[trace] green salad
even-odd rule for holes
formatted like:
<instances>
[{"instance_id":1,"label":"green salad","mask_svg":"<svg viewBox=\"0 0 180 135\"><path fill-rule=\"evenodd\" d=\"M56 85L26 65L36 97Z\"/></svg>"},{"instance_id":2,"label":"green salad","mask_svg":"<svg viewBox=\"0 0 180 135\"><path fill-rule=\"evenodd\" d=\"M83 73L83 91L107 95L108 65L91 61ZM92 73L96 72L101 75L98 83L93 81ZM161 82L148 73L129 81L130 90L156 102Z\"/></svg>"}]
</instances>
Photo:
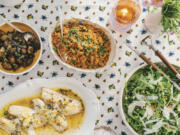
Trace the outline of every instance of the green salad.
<instances>
[{"instance_id":1,"label":"green salad","mask_svg":"<svg viewBox=\"0 0 180 135\"><path fill-rule=\"evenodd\" d=\"M169 80L162 76L160 72L153 69L149 66L145 66L134 73L128 81L125 88L123 98L123 109L125 113L127 121L130 125L138 134L143 135L180 135L180 91L174 87ZM157 65L175 82L180 83L180 80L177 79L169 69L165 67L160 64ZM180 73L180 68L178 70Z\"/></svg>"}]
</instances>

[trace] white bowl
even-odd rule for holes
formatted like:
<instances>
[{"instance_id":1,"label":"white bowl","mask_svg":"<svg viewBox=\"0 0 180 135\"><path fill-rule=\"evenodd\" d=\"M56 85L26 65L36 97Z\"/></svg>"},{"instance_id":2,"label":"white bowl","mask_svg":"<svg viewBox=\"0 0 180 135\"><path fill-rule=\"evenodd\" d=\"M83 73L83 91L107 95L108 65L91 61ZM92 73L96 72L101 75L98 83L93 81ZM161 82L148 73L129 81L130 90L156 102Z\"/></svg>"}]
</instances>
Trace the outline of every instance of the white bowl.
<instances>
[{"instance_id":1,"label":"white bowl","mask_svg":"<svg viewBox=\"0 0 180 135\"><path fill-rule=\"evenodd\" d=\"M0 0L0 4L7 6L13 6L17 5L22 4L24 0Z\"/></svg>"},{"instance_id":2,"label":"white bowl","mask_svg":"<svg viewBox=\"0 0 180 135\"><path fill-rule=\"evenodd\" d=\"M21 75L31 71L38 63L41 57L42 53L42 43L39 35L37 31L29 25L29 24L18 21L10 21L13 23L17 23L14 25L18 24L21 25L22 23L23 28L26 28L24 29L28 28L29 30L27 31L29 31L35 34L35 35L38 39L40 43L40 52L38 58L33 65L31 63L30 67L27 68L27 70L20 72L16 73L8 72L7 70L7 72L0 69L0 73L1 72L7 75ZM6 24L4 22L0 27ZM17 28L21 29L22 31L24 30L20 27Z\"/></svg>"},{"instance_id":3,"label":"white bowl","mask_svg":"<svg viewBox=\"0 0 180 135\"><path fill-rule=\"evenodd\" d=\"M68 88L74 90L80 96L84 102L85 110L85 114L83 122L78 129L77 129L70 131L66 131L68 132L64 134L67 135L93 135L94 133L95 123L100 113L99 104L97 97L91 90L86 87L84 87L82 83L74 79L66 78L55 78L53 79L39 79L29 80L17 86L12 90L8 92L4 93L0 95L0 109L1 109L7 104L13 101L23 98L31 96L36 95L41 92L41 88L43 87L52 88L59 88L57 87Z\"/></svg>"},{"instance_id":4,"label":"white bowl","mask_svg":"<svg viewBox=\"0 0 180 135\"><path fill-rule=\"evenodd\" d=\"M85 69L79 68L72 66L69 64L68 64L62 60L61 59L58 55L53 49L52 38L51 36L57 26L59 26L59 23L56 24L52 29L49 36L49 43L51 51L56 59L61 63L69 68L79 71L86 72L101 72L110 67L114 59L115 55L115 48L116 50L115 42L109 31L104 28L101 26L95 23L93 23L87 20L83 20L86 21L89 24L94 25L94 26L103 30L109 38L111 43L111 50L109 59L105 66L100 68L94 69ZM82 20L84 19L73 18L75 19ZM66 20L63 21L66 22L69 20L72 20L70 19Z\"/></svg>"},{"instance_id":5,"label":"white bowl","mask_svg":"<svg viewBox=\"0 0 180 135\"><path fill-rule=\"evenodd\" d=\"M120 92L120 96L119 105L120 103L119 110L120 114L123 121L129 130L132 134L133 135L139 135L129 124L126 119L126 116L123 109L123 100L125 85L125 83L124 83ZM125 82L129 82L128 81L135 72L144 67L148 65L146 64L144 64L136 68L129 73L128 74L128 75L125 80ZM176 64L171 62L172 64L178 67L180 67ZM163 63L161 62L155 62L158 63Z\"/></svg>"}]
</instances>

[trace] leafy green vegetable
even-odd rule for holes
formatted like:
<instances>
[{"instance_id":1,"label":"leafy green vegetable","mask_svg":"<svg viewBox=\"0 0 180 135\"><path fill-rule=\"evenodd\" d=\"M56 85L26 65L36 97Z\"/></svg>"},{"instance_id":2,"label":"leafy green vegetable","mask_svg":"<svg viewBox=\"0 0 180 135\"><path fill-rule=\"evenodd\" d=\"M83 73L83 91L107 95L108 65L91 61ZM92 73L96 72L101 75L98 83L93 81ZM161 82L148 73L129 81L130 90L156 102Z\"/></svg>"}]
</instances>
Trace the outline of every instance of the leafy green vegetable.
<instances>
[{"instance_id":1,"label":"leafy green vegetable","mask_svg":"<svg viewBox=\"0 0 180 135\"><path fill-rule=\"evenodd\" d=\"M148 128L148 129L152 129L155 124L157 124L157 122L149 122L149 121L154 120L158 120L163 122L162 127L159 128L157 132L150 133L149 135L179 135L180 133L180 125L178 124L180 120L180 111L178 110L178 106L180 103L179 98L178 101L176 100L179 95L180 97L180 91L177 90L170 82L157 71L153 69L149 66L143 67L145 68L140 69L133 74L126 84L124 91L123 104L123 109L125 113L127 121L134 130L141 135L145 133L145 129ZM145 102L145 106L141 107L139 106L135 106L134 110L130 114L129 111L129 106L135 101L140 101L137 95L144 97L143 100ZM169 69L160 64L157 65L174 81L180 84L180 80L177 79ZM176 114L177 115L170 113L169 119L165 116L163 111L165 107L169 108L174 107L173 110ZM145 116L146 111L148 112L146 108L147 106L153 109L153 113L149 118ZM148 99L148 97L157 97L152 100ZM180 68L178 68L179 73L180 72ZM146 122L150 123L146 124L145 125Z\"/></svg>"},{"instance_id":2,"label":"leafy green vegetable","mask_svg":"<svg viewBox=\"0 0 180 135\"><path fill-rule=\"evenodd\" d=\"M163 32L173 32L177 34L180 34L180 0L165 0L165 3L162 8L162 16L161 23L163 27Z\"/></svg>"}]
</instances>

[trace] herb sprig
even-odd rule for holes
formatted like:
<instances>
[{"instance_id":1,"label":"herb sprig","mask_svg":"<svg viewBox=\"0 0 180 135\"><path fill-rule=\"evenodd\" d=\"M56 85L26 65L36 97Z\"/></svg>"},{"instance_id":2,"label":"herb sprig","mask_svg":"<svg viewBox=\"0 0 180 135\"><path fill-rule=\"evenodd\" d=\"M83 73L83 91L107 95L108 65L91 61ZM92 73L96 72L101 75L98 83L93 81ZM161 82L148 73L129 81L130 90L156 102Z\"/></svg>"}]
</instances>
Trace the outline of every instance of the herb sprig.
<instances>
[{"instance_id":1,"label":"herb sprig","mask_svg":"<svg viewBox=\"0 0 180 135\"><path fill-rule=\"evenodd\" d=\"M173 32L177 34L180 34L180 0L165 0L165 2L163 6L162 7L162 15L161 24L163 27L163 31L164 33L169 32Z\"/></svg>"}]
</instances>

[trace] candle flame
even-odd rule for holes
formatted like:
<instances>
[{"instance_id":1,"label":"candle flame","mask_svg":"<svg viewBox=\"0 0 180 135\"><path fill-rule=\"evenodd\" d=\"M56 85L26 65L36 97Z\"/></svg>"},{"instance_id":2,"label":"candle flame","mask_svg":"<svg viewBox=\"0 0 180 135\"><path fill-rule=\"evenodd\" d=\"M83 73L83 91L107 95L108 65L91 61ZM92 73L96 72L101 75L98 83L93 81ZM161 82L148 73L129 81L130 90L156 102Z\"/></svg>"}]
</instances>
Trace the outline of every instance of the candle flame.
<instances>
[{"instance_id":1,"label":"candle flame","mask_svg":"<svg viewBox=\"0 0 180 135\"><path fill-rule=\"evenodd\" d=\"M127 8L125 8L121 10L123 16L125 16L129 13L128 12Z\"/></svg>"}]
</instances>

